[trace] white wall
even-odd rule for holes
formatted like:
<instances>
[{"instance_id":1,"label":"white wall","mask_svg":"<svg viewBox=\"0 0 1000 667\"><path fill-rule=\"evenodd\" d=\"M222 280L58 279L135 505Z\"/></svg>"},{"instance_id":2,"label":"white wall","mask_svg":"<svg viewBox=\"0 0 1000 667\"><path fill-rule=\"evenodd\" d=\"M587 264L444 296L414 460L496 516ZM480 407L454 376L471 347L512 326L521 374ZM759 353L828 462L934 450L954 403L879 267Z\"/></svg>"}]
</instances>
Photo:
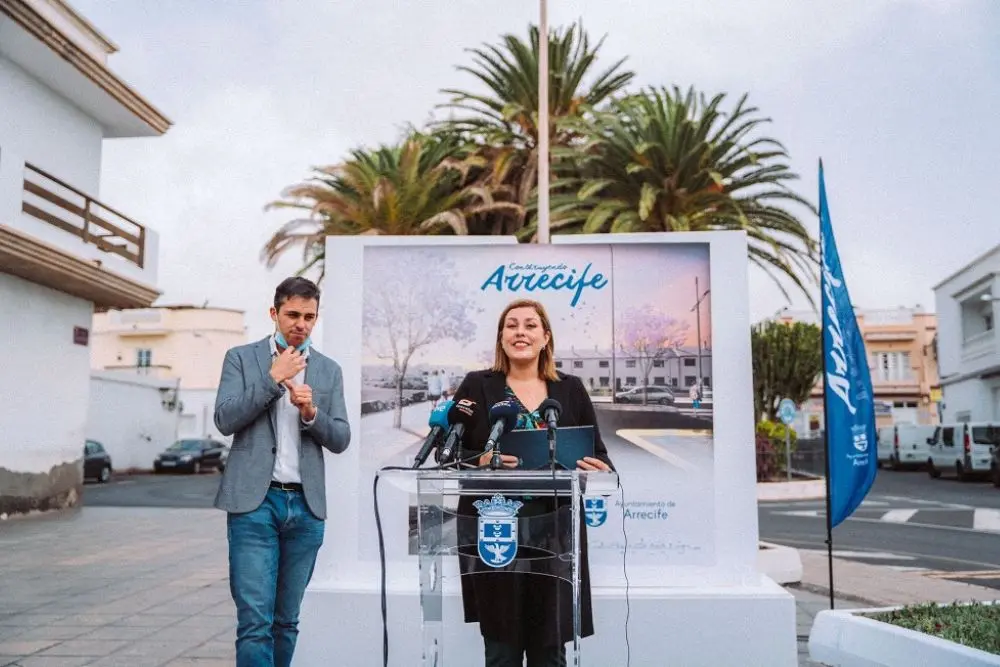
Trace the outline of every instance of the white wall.
<instances>
[{"instance_id":1,"label":"white wall","mask_svg":"<svg viewBox=\"0 0 1000 667\"><path fill-rule=\"evenodd\" d=\"M29 162L94 197L101 198L99 193L103 131L98 122L84 113L67 100L39 82L11 61L0 56L0 151L13 151Z\"/></svg>"},{"instance_id":2,"label":"white wall","mask_svg":"<svg viewBox=\"0 0 1000 667\"><path fill-rule=\"evenodd\" d=\"M94 371L90 382L91 390L86 433L87 437L102 443L112 459L112 465L115 470L124 470L129 468L152 469L154 457L176 439L179 417L177 409L169 410L163 406L164 390L174 391L177 382L134 376L124 377L120 374Z\"/></svg>"},{"instance_id":3,"label":"white wall","mask_svg":"<svg viewBox=\"0 0 1000 667\"><path fill-rule=\"evenodd\" d=\"M90 376L89 347L73 344L73 326L90 328L93 303L5 274L0 274L0 379L4 387L0 406L0 466L12 472L47 473L54 465L82 459L85 436Z\"/></svg>"},{"instance_id":4,"label":"white wall","mask_svg":"<svg viewBox=\"0 0 1000 667\"><path fill-rule=\"evenodd\" d=\"M943 389L943 400L944 406L941 422L950 423L957 422L964 412L968 414L968 419L962 421L985 421L1000 420L1000 406L994 405L995 397L994 392L1000 385L1000 381L986 381L972 378L947 385Z\"/></svg>"},{"instance_id":5,"label":"white wall","mask_svg":"<svg viewBox=\"0 0 1000 667\"><path fill-rule=\"evenodd\" d=\"M1000 297L1000 245L992 251L974 261L960 272L934 288L936 310L938 314L938 334L939 373L943 384L947 385L948 376L970 373L989 367L1000 362L1000 336L996 335L996 322L992 339L970 347L965 346L964 341L962 302L983 291L990 291L994 297ZM994 320L998 312L998 303L993 302ZM976 307L981 307L977 300Z\"/></svg>"},{"instance_id":6,"label":"white wall","mask_svg":"<svg viewBox=\"0 0 1000 667\"><path fill-rule=\"evenodd\" d=\"M183 413L179 435L181 437L203 437L207 435L219 441L231 443L232 437L222 435L214 425L214 408L217 393L216 389L197 390L193 389L181 389L180 396L183 406Z\"/></svg>"}]
</instances>

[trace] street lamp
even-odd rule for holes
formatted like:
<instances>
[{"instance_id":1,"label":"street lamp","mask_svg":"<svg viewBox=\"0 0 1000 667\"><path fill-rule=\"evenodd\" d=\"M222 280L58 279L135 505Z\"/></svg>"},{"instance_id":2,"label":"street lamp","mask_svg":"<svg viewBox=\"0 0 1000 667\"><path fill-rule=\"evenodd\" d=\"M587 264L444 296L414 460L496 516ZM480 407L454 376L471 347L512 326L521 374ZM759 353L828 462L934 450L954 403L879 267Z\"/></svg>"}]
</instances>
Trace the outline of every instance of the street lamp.
<instances>
[{"instance_id":1,"label":"street lamp","mask_svg":"<svg viewBox=\"0 0 1000 667\"><path fill-rule=\"evenodd\" d=\"M696 303L689 311L696 311L696 330L698 341L698 372L699 376L696 384L703 382L702 355L701 320L700 311L700 306L702 302L709 294L711 290L707 288L702 294L700 291L698 278L696 275L695 280Z\"/></svg>"},{"instance_id":2,"label":"street lamp","mask_svg":"<svg viewBox=\"0 0 1000 667\"><path fill-rule=\"evenodd\" d=\"M980 300L986 302L996 302L1000 301L1000 297L995 297L990 293L985 293L980 296Z\"/></svg>"}]
</instances>

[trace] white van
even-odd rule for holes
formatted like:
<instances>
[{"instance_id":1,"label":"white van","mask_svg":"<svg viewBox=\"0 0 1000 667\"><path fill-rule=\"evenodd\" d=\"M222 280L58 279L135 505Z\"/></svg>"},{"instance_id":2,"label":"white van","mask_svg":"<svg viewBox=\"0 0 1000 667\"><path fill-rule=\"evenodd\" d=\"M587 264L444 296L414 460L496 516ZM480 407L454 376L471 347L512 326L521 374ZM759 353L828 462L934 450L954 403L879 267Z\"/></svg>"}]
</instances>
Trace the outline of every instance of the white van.
<instances>
[{"instance_id":1,"label":"white van","mask_svg":"<svg viewBox=\"0 0 1000 667\"><path fill-rule=\"evenodd\" d=\"M920 425L907 423L895 425L893 451L889 462L892 468L910 467L921 468L926 464L930 456L930 446L928 442L935 434L937 427L933 425Z\"/></svg>"},{"instance_id":2,"label":"white van","mask_svg":"<svg viewBox=\"0 0 1000 667\"><path fill-rule=\"evenodd\" d=\"M895 434L895 426L888 426L886 427L881 427L876 430L877 452L877 465L880 469L884 465L888 465L892 459Z\"/></svg>"},{"instance_id":3,"label":"white van","mask_svg":"<svg viewBox=\"0 0 1000 667\"><path fill-rule=\"evenodd\" d=\"M984 422L942 424L936 430L930 441L930 455L928 459L928 473L933 478L939 478L943 471L954 470L957 477L964 481L976 475L986 475L990 473L992 447L1000 443L1000 424Z\"/></svg>"}]
</instances>

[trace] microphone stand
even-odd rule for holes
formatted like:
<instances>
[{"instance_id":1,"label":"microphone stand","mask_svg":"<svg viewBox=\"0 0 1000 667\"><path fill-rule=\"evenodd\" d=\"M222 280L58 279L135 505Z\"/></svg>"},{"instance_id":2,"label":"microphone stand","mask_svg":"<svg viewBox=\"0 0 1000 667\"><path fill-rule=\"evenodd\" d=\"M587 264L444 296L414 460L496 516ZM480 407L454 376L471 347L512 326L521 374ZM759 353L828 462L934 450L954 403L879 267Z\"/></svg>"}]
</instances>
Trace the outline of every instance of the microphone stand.
<instances>
[{"instance_id":1,"label":"microphone stand","mask_svg":"<svg viewBox=\"0 0 1000 667\"><path fill-rule=\"evenodd\" d=\"M494 445L492 451L493 453L490 462L490 467L492 470L496 470L502 467L502 463L501 454L498 445Z\"/></svg>"}]
</instances>

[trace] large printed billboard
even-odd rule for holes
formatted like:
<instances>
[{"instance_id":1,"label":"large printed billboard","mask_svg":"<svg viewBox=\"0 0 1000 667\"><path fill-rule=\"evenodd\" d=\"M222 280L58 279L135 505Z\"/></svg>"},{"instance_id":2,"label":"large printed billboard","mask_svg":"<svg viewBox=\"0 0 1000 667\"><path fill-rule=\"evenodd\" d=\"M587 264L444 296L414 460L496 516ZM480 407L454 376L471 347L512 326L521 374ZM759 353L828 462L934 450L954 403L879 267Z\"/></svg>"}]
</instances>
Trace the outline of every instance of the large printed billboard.
<instances>
[{"instance_id":1,"label":"large printed billboard","mask_svg":"<svg viewBox=\"0 0 1000 667\"><path fill-rule=\"evenodd\" d=\"M372 479L380 467L406 465L421 445L435 398L452 394L466 373L492 365L499 313L512 299L529 298L543 302L552 322L557 366L562 372L580 377L591 395L602 435L621 480L621 497L608 505L606 518L588 527L591 564L620 565L626 540L631 564L661 566L685 565L710 566L714 563L715 499L713 472L713 370L709 243L659 244L618 243L604 245L494 246L439 246L371 245L363 248L360 427L351 446L358 448L360 479ZM361 521L357 557L365 562L379 559L372 521ZM367 498L358 507L372 507Z\"/></svg>"}]
</instances>

